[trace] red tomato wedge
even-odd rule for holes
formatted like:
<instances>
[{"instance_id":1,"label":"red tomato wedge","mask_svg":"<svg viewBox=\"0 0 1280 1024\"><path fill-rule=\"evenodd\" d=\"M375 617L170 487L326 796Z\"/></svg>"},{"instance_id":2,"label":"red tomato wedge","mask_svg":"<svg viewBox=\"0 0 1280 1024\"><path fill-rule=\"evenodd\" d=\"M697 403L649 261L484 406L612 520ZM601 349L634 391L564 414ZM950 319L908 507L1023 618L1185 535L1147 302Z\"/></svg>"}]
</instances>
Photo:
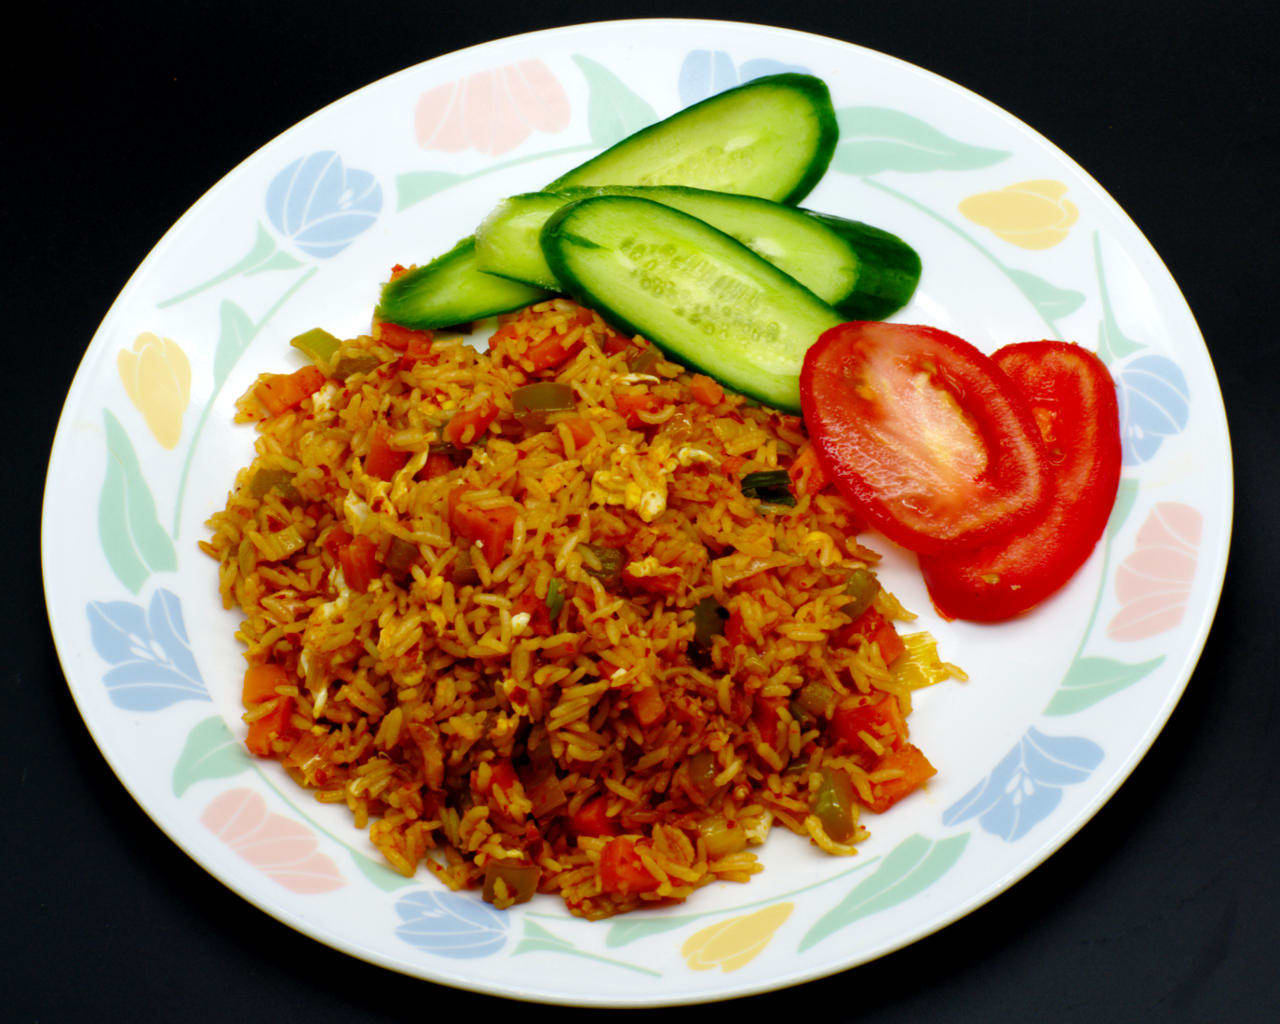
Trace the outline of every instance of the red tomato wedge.
<instances>
[{"instance_id":1,"label":"red tomato wedge","mask_svg":"<svg viewBox=\"0 0 1280 1024\"><path fill-rule=\"evenodd\" d=\"M967 552L920 558L920 563L932 600L940 612L947 617L989 622L1005 620L1031 608L1061 588L1086 561L1104 530L1116 498L1121 468L1121 446L1116 388L1105 365L1089 351L1065 342L1043 341L1009 345L996 352L993 359L1028 398L1044 439L1055 484L1053 498L1039 520L1014 537Z\"/></svg>"},{"instance_id":2,"label":"red tomato wedge","mask_svg":"<svg viewBox=\"0 0 1280 1024\"><path fill-rule=\"evenodd\" d=\"M804 421L824 469L847 499L886 537L913 551L933 554L973 547L1008 535L1039 513L1051 495L1051 479L1044 447L1026 399L988 357L962 339L932 327L854 321L827 330L807 352L799 381Z\"/></svg>"}]
</instances>

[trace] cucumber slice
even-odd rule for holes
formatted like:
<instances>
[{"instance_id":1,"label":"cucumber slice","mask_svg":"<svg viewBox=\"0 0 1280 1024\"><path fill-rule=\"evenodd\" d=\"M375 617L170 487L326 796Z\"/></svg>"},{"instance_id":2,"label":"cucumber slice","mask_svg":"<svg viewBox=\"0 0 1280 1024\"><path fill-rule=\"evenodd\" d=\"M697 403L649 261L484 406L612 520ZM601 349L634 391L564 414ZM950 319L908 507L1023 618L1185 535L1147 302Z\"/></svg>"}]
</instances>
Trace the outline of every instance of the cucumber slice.
<instances>
[{"instance_id":1,"label":"cucumber slice","mask_svg":"<svg viewBox=\"0 0 1280 1024\"><path fill-rule=\"evenodd\" d=\"M624 331L644 335L683 362L698 367L734 389L793 412L799 409L798 379L805 352L824 331L843 321L839 313L802 285L728 235L678 210L638 197L604 196L579 200L555 212L542 230L541 245L554 274L576 300L600 312Z\"/></svg>"},{"instance_id":2,"label":"cucumber slice","mask_svg":"<svg viewBox=\"0 0 1280 1024\"><path fill-rule=\"evenodd\" d=\"M798 202L822 177L834 151L838 130L826 85L814 76L787 73L761 78L704 100L634 134L556 180L550 187L661 184L687 185ZM515 309L545 297L542 292L518 291L508 282L495 282L475 265L473 239L464 239L453 251L385 286L377 314L385 321L420 328L448 326Z\"/></svg>"},{"instance_id":3,"label":"cucumber slice","mask_svg":"<svg viewBox=\"0 0 1280 1024\"><path fill-rule=\"evenodd\" d=\"M763 199L677 186L608 186L519 195L504 200L482 223L476 234L476 256L482 270L542 288L560 288L536 240L545 221L563 204L595 195L626 195L649 199L687 213L727 233L807 287L850 319L883 319L907 302L914 290L920 271L920 259L912 248L892 234L855 221L805 211Z\"/></svg>"},{"instance_id":4,"label":"cucumber slice","mask_svg":"<svg viewBox=\"0 0 1280 1024\"><path fill-rule=\"evenodd\" d=\"M846 318L852 320L883 320L906 304L914 293L920 277L922 267L920 257L914 249L894 234L864 223L809 211L804 211L837 234L859 255L859 266L855 287L850 293L833 303Z\"/></svg>"},{"instance_id":5,"label":"cucumber slice","mask_svg":"<svg viewBox=\"0 0 1280 1024\"><path fill-rule=\"evenodd\" d=\"M715 95L635 133L557 179L546 191L582 186L621 185L683 185L795 203L808 194L826 172L839 135L827 85L815 76L786 73L763 77Z\"/></svg>"},{"instance_id":6,"label":"cucumber slice","mask_svg":"<svg viewBox=\"0 0 1280 1024\"><path fill-rule=\"evenodd\" d=\"M549 293L509 279L484 273L479 269L476 259L474 238L465 238L446 254L428 264L416 268L385 284L376 313L381 320L416 329L433 329L465 323L487 316L518 309L548 297Z\"/></svg>"}]
</instances>

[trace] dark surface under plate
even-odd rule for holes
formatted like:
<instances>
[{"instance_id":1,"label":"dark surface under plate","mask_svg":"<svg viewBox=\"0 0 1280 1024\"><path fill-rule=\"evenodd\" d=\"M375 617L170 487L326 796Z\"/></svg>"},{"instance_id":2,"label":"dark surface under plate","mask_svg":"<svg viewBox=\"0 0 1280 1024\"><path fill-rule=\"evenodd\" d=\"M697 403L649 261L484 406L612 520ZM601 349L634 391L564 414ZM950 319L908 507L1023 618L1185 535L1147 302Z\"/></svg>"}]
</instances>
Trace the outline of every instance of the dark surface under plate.
<instances>
[{"instance_id":1,"label":"dark surface under plate","mask_svg":"<svg viewBox=\"0 0 1280 1024\"><path fill-rule=\"evenodd\" d=\"M269 918L210 878L151 823L105 765L71 701L46 626L38 558L39 502L50 442L66 389L95 328L134 268L188 206L236 163L304 116L374 79L447 51L533 29L627 16L711 17L779 24L844 39L903 58L962 84L1018 116L1073 156L1136 220L1179 282L1207 340L1225 395L1236 460L1236 521L1225 593L1200 665L1165 731L1121 790L1067 846L1006 894L936 935L843 975L726 1006L726 1011L838 1021L1271 1021L1280 1017L1280 880L1280 726L1277 722L1277 362L1274 338L1275 184L1280 178L1274 7L1160 2L1014 3L849 5L835 3L517 4L137 2L122 5L50 5L36 31L9 35L3 204L10 383L2 410L9 484L1 494L8 573L3 593L5 718L0 959L0 1018L16 1021L258 1021L451 1020L570 1011L518 1006L395 975L333 951ZM704 1011L687 1008L664 1019L691 1019Z\"/></svg>"}]
</instances>

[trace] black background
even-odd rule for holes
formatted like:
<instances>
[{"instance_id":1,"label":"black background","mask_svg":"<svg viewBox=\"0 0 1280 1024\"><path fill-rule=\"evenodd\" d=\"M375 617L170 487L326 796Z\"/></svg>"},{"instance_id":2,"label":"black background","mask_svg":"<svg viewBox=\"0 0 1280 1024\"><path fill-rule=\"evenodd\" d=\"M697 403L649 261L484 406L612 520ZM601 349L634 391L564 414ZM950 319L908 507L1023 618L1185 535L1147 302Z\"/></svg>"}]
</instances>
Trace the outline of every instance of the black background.
<instances>
[{"instance_id":1,"label":"black background","mask_svg":"<svg viewBox=\"0 0 1280 1024\"><path fill-rule=\"evenodd\" d=\"M68 695L44 618L37 544L42 481L61 401L92 333L132 271L187 206L243 158L312 111L381 76L453 49L528 30L626 16L696 16L758 21L822 33L893 54L952 79L1006 108L1070 153L1136 220L1179 282L1209 344L1226 400L1236 460L1236 524L1225 592L1202 661L1166 730L1117 795L1065 848L1007 893L932 938L830 979L733 1004L727 1010L863 1021L1269 1021L1279 1018L1280 793L1275 702L1277 654L1275 204L1280 177L1275 7L1141 0L1100 3L844 3L518 4L146 2L118 7L52 5L34 30L7 31L4 182L6 366L18 369L0 405L8 486L4 491L3 682L0 806L0 1018L18 1021L143 1020L324 1022L551 1012L443 988L370 967L291 931L224 889L163 836L123 790L93 745ZM666 1010L687 1020L702 1010Z\"/></svg>"}]
</instances>

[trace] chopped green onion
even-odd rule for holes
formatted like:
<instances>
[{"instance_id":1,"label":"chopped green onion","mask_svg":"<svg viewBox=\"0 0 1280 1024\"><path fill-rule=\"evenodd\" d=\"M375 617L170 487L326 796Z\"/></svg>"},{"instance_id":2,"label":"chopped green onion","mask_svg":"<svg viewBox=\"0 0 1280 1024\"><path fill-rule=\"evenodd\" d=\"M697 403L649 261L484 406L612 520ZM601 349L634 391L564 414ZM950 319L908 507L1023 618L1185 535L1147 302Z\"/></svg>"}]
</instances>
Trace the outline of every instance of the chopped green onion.
<instances>
[{"instance_id":1,"label":"chopped green onion","mask_svg":"<svg viewBox=\"0 0 1280 1024\"><path fill-rule=\"evenodd\" d=\"M826 683L810 682L800 689L796 699L797 704L806 711L815 716L824 715L831 706L835 697L835 693Z\"/></svg>"},{"instance_id":2,"label":"chopped green onion","mask_svg":"<svg viewBox=\"0 0 1280 1024\"><path fill-rule=\"evenodd\" d=\"M634 373L649 374L660 359L660 354L655 346L650 344L635 355L628 363L629 370Z\"/></svg>"},{"instance_id":3,"label":"chopped green onion","mask_svg":"<svg viewBox=\"0 0 1280 1024\"><path fill-rule=\"evenodd\" d=\"M384 559L384 565L393 575L401 577L408 575L414 565L421 561L421 554L417 545L400 537L393 537L388 547L387 553Z\"/></svg>"},{"instance_id":4,"label":"chopped green onion","mask_svg":"<svg viewBox=\"0 0 1280 1024\"><path fill-rule=\"evenodd\" d=\"M550 617L554 621L558 617L565 604L565 597L558 578L553 578L549 583L547 596L545 602Z\"/></svg>"},{"instance_id":5,"label":"chopped green onion","mask_svg":"<svg viewBox=\"0 0 1280 1024\"><path fill-rule=\"evenodd\" d=\"M709 798L714 795L717 789L715 782L721 770L716 758L712 752L704 750L693 755L689 762L687 771L691 782L703 795Z\"/></svg>"},{"instance_id":6,"label":"chopped green onion","mask_svg":"<svg viewBox=\"0 0 1280 1024\"><path fill-rule=\"evenodd\" d=\"M326 365L330 362L340 346L340 342L338 338L318 326L291 339L290 344L305 354L317 365Z\"/></svg>"},{"instance_id":7,"label":"chopped green onion","mask_svg":"<svg viewBox=\"0 0 1280 1024\"><path fill-rule=\"evenodd\" d=\"M589 557L583 560L583 570L605 583L616 582L620 577L626 555L621 549L587 543L579 546Z\"/></svg>"},{"instance_id":8,"label":"chopped green onion","mask_svg":"<svg viewBox=\"0 0 1280 1024\"><path fill-rule=\"evenodd\" d=\"M477 585L480 581L478 573L475 569L472 548L468 547L460 552L456 557L451 568L450 581L456 586Z\"/></svg>"},{"instance_id":9,"label":"chopped green onion","mask_svg":"<svg viewBox=\"0 0 1280 1024\"><path fill-rule=\"evenodd\" d=\"M300 500L300 495L293 483L294 473L284 469L267 469L263 468L256 471L251 479L249 487L250 494L256 498L261 498L271 490L276 490L284 500L296 502Z\"/></svg>"},{"instance_id":10,"label":"chopped green onion","mask_svg":"<svg viewBox=\"0 0 1280 1024\"><path fill-rule=\"evenodd\" d=\"M377 368L381 362L376 355L364 355L362 356L344 356L338 360L331 375L335 380L344 381L354 375L367 373Z\"/></svg>"},{"instance_id":11,"label":"chopped green onion","mask_svg":"<svg viewBox=\"0 0 1280 1024\"><path fill-rule=\"evenodd\" d=\"M575 393L570 385L553 381L544 381L518 387L511 395L516 418L525 426L535 431L545 429L547 415L553 412L570 411L576 407Z\"/></svg>"},{"instance_id":12,"label":"chopped green onion","mask_svg":"<svg viewBox=\"0 0 1280 1024\"><path fill-rule=\"evenodd\" d=\"M840 769L822 768L819 787L811 802L811 810L821 823L826 834L833 840L840 843L847 843L855 834L854 807L854 792L852 782L848 774Z\"/></svg>"},{"instance_id":13,"label":"chopped green onion","mask_svg":"<svg viewBox=\"0 0 1280 1024\"><path fill-rule=\"evenodd\" d=\"M725 620L728 616L728 612L712 598L706 597L697 602L693 608L694 630L693 644L702 649L708 651L712 648L715 637L724 634Z\"/></svg>"},{"instance_id":14,"label":"chopped green onion","mask_svg":"<svg viewBox=\"0 0 1280 1024\"><path fill-rule=\"evenodd\" d=\"M790 489L790 477L786 470L752 472L742 478L741 487L742 492L746 497L759 499L762 503L789 507L796 505L796 500Z\"/></svg>"},{"instance_id":15,"label":"chopped green onion","mask_svg":"<svg viewBox=\"0 0 1280 1024\"><path fill-rule=\"evenodd\" d=\"M841 607L841 611L856 620L871 606L880 588L878 581L873 573L863 567L851 571L845 593L853 599Z\"/></svg>"},{"instance_id":16,"label":"chopped green onion","mask_svg":"<svg viewBox=\"0 0 1280 1024\"><path fill-rule=\"evenodd\" d=\"M506 890L506 899L516 903L528 902L536 892L541 870L538 865L517 863L501 860L490 860L485 867L482 897L485 901L492 903L497 897L497 882L501 879Z\"/></svg>"}]
</instances>

